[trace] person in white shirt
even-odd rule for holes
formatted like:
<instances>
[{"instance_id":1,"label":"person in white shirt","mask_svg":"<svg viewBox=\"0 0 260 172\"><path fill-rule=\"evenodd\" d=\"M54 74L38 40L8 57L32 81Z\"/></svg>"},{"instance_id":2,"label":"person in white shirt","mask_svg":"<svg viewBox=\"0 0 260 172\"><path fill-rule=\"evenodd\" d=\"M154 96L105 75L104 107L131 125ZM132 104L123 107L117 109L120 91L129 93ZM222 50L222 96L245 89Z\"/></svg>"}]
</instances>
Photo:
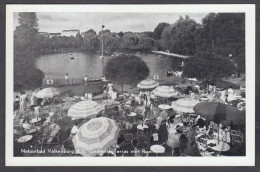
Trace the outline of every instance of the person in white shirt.
<instances>
[{"instance_id":1,"label":"person in white shirt","mask_svg":"<svg viewBox=\"0 0 260 172\"><path fill-rule=\"evenodd\" d=\"M72 138L76 135L79 130L78 125L79 125L77 121L76 122L75 120L74 125L71 130L70 137L71 138Z\"/></svg>"},{"instance_id":2,"label":"person in white shirt","mask_svg":"<svg viewBox=\"0 0 260 172\"><path fill-rule=\"evenodd\" d=\"M200 91L200 87L198 83L196 83L195 88L198 93Z\"/></svg>"},{"instance_id":3,"label":"person in white shirt","mask_svg":"<svg viewBox=\"0 0 260 172\"><path fill-rule=\"evenodd\" d=\"M69 80L68 72L65 76L65 84L68 84L68 78Z\"/></svg>"},{"instance_id":4,"label":"person in white shirt","mask_svg":"<svg viewBox=\"0 0 260 172\"><path fill-rule=\"evenodd\" d=\"M37 105L37 99L35 95L35 93L33 93L30 99L31 110L32 109Z\"/></svg>"},{"instance_id":5,"label":"person in white shirt","mask_svg":"<svg viewBox=\"0 0 260 172\"><path fill-rule=\"evenodd\" d=\"M233 89L232 88L231 86L228 90L228 97L227 98L228 102L235 100L235 93Z\"/></svg>"},{"instance_id":6,"label":"person in white shirt","mask_svg":"<svg viewBox=\"0 0 260 172\"><path fill-rule=\"evenodd\" d=\"M88 100L92 100L92 94L90 92L88 95Z\"/></svg>"},{"instance_id":7,"label":"person in white shirt","mask_svg":"<svg viewBox=\"0 0 260 172\"><path fill-rule=\"evenodd\" d=\"M113 93L111 95L111 99L114 100L117 98L117 92L115 91L110 92Z\"/></svg>"},{"instance_id":8,"label":"person in white shirt","mask_svg":"<svg viewBox=\"0 0 260 172\"><path fill-rule=\"evenodd\" d=\"M37 117L37 120L40 116L41 110L41 106L37 106L35 107L34 108L34 113L36 119Z\"/></svg>"},{"instance_id":9,"label":"person in white shirt","mask_svg":"<svg viewBox=\"0 0 260 172\"><path fill-rule=\"evenodd\" d=\"M84 80L85 86L87 83L88 79L87 75L85 75Z\"/></svg>"},{"instance_id":10,"label":"person in white shirt","mask_svg":"<svg viewBox=\"0 0 260 172\"><path fill-rule=\"evenodd\" d=\"M24 91L21 91L20 102L19 101L20 106L19 110L21 111L19 112L24 112L26 108L27 102L27 96Z\"/></svg>"},{"instance_id":11,"label":"person in white shirt","mask_svg":"<svg viewBox=\"0 0 260 172\"><path fill-rule=\"evenodd\" d=\"M28 120L24 120L22 126L26 131L27 131L31 129L31 126L28 122Z\"/></svg>"}]
</instances>

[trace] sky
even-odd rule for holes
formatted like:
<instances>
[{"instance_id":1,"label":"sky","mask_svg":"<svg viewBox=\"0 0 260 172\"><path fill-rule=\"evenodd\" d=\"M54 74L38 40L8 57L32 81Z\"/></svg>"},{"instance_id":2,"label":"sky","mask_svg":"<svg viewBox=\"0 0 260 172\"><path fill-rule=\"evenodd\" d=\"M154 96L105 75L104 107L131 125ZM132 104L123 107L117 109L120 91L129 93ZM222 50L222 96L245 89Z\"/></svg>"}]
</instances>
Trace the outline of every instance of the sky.
<instances>
[{"instance_id":1,"label":"sky","mask_svg":"<svg viewBox=\"0 0 260 172\"><path fill-rule=\"evenodd\" d=\"M50 13L42 12L38 12L37 14L39 21L39 32L47 32L51 33L60 32L63 30L74 29L79 29L81 33L90 29L94 29L98 33L101 29L101 25L105 25L105 29L109 29L112 32L118 32L122 31L124 32L129 31L134 32L153 31L158 24L162 22L166 22L172 24L182 16L188 15L192 19L199 23L201 23L202 18L208 14L206 13L187 13L189 14L181 13L93 13L83 13L61 12L54 12ZM18 23L18 13L14 13L14 30Z\"/></svg>"}]
</instances>

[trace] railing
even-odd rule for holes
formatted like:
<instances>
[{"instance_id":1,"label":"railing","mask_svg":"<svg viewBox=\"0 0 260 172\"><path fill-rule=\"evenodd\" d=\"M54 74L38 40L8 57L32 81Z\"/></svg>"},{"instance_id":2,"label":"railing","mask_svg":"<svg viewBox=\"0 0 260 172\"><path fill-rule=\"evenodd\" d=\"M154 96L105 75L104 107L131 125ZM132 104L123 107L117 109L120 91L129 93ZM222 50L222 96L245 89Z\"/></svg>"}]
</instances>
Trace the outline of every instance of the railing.
<instances>
[{"instance_id":1,"label":"railing","mask_svg":"<svg viewBox=\"0 0 260 172\"><path fill-rule=\"evenodd\" d=\"M43 79L42 81L42 85L43 87L48 86L62 86L69 85L84 84L84 79L82 78L70 78L67 80L64 78L65 79L61 78L58 78L54 79ZM95 81L91 79L87 80L90 82L94 82ZM98 80L97 81L98 83Z\"/></svg>"}]
</instances>

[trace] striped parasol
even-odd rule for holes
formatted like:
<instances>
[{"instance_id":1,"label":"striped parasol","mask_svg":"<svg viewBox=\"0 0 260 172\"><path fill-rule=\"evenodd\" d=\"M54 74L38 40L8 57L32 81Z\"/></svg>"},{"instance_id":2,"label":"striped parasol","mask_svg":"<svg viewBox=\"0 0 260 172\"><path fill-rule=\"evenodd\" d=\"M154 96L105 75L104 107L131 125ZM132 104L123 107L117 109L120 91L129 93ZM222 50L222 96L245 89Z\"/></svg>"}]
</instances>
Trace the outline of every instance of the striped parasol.
<instances>
[{"instance_id":1,"label":"striped parasol","mask_svg":"<svg viewBox=\"0 0 260 172\"><path fill-rule=\"evenodd\" d=\"M179 93L178 91L171 87L167 86L158 86L157 88L153 90L154 95L159 97L168 98L177 96Z\"/></svg>"},{"instance_id":2,"label":"striped parasol","mask_svg":"<svg viewBox=\"0 0 260 172\"><path fill-rule=\"evenodd\" d=\"M118 139L118 137L120 130L114 120L108 118L103 117L92 119L86 123L81 127L80 128L78 132L72 140L73 142L76 153L85 156L96 156L97 154L101 155L110 147L116 144Z\"/></svg>"},{"instance_id":3,"label":"striped parasol","mask_svg":"<svg viewBox=\"0 0 260 172\"><path fill-rule=\"evenodd\" d=\"M184 98L180 99L176 100L178 101L173 101L171 105L171 107L175 110L179 112L190 113L194 113L193 107L197 104L199 103L199 101L194 99L188 98Z\"/></svg>"},{"instance_id":4,"label":"striped parasol","mask_svg":"<svg viewBox=\"0 0 260 172\"><path fill-rule=\"evenodd\" d=\"M85 100L87 101L81 101L72 106L68 111L68 116L72 117L74 119L79 119L89 117L96 117L96 116L99 112L103 110L103 108L97 102L89 100Z\"/></svg>"},{"instance_id":5,"label":"striped parasol","mask_svg":"<svg viewBox=\"0 0 260 172\"><path fill-rule=\"evenodd\" d=\"M36 96L38 98L43 98L41 99L48 98L52 98L56 96L59 96L60 94L60 93L57 88L51 87L47 88L45 88L36 93L35 97Z\"/></svg>"},{"instance_id":6,"label":"striped parasol","mask_svg":"<svg viewBox=\"0 0 260 172\"><path fill-rule=\"evenodd\" d=\"M156 81L151 79L147 79L145 80L144 80L137 84L137 87L141 89L151 89L156 87L159 86L159 82Z\"/></svg>"}]
</instances>

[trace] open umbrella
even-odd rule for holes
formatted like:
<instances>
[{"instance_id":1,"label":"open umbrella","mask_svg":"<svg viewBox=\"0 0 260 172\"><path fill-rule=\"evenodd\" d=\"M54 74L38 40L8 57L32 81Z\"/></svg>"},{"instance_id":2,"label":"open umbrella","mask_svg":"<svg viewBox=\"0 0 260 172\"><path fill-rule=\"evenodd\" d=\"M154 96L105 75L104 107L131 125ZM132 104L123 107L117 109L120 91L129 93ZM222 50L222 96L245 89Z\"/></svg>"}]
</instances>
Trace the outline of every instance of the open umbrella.
<instances>
[{"instance_id":1,"label":"open umbrella","mask_svg":"<svg viewBox=\"0 0 260 172\"><path fill-rule=\"evenodd\" d=\"M225 124L226 123L230 123L231 121L235 124L241 124L245 123L245 113L240 111L235 107L218 102L203 102L196 105L195 105L193 109L194 109L195 113L200 115L209 120L217 120Z\"/></svg>"},{"instance_id":2,"label":"open umbrella","mask_svg":"<svg viewBox=\"0 0 260 172\"><path fill-rule=\"evenodd\" d=\"M94 101L87 100L85 101L81 101L72 106L68 111L68 116L72 117L74 119L79 119L89 117L96 117L96 116L103 108L98 103Z\"/></svg>"},{"instance_id":3,"label":"open umbrella","mask_svg":"<svg viewBox=\"0 0 260 172\"><path fill-rule=\"evenodd\" d=\"M171 105L171 107L175 110L179 112L190 113L194 113L193 107L197 104L199 103L199 101L194 99L188 98L183 98L179 99L177 101L173 101Z\"/></svg>"},{"instance_id":4,"label":"open umbrella","mask_svg":"<svg viewBox=\"0 0 260 172\"><path fill-rule=\"evenodd\" d=\"M159 82L156 81L151 79L147 79L145 80L144 80L137 84L137 87L141 89L152 89L158 86L159 86Z\"/></svg>"},{"instance_id":5,"label":"open umbrella","mask_svg":"<svg viewBox=\"0 0 260 172\"><path fill-rule=\"evenodd\" d=\"M245 113L244 113L240 111L235 107L218 102L204 102L197 104L194 108L195 113L196 113L202 116L219 124L220 122L224 124L230 124L231 122L235 124L238 124L245 123ZM218 144L219 142L219 128L218 130Z\"/></svg>"},{"instance_id":6,"label":"open umbrella","mask_svg":"<svg viewBox=\"0 0 260 172\"><path fill-rule=\"evenodd\" d=\"M72 141L73 141L74 147L77 153L82 155L85 156L94 156L98 154L103 154L109 147L114 145L117 143L118 137L120 130L114 120L108 118L102 117L98 118L92 119L86 123L81 127L80 128L78 132L74 137Z\"/></svg>"},{"instance_id":7,"label":"open umbrella","mask_svg":"<svg viewBox=\"0 0 260 172\"><path fill-rule=\"evenodd\" d=\"M166 86L158 86L157 88L153 90L154 95L159 97L168 98L177 96L179 93L179 92L172 87Z\"/></svg>"},{"instance_id":8,"label":"open umbrella","mask_svg":"<svg viewBox=\"0 0 260 172\"><path fill-rule=\"evenodd\" d=\"M58 89L53 87L48 87L50 88L45 88L36 93L36 95L34 95L38 98L43 98L41 99L48 98L52 98L56 96L59 96L60 94L60 93Z\"/></svg>"}]
</instances>

